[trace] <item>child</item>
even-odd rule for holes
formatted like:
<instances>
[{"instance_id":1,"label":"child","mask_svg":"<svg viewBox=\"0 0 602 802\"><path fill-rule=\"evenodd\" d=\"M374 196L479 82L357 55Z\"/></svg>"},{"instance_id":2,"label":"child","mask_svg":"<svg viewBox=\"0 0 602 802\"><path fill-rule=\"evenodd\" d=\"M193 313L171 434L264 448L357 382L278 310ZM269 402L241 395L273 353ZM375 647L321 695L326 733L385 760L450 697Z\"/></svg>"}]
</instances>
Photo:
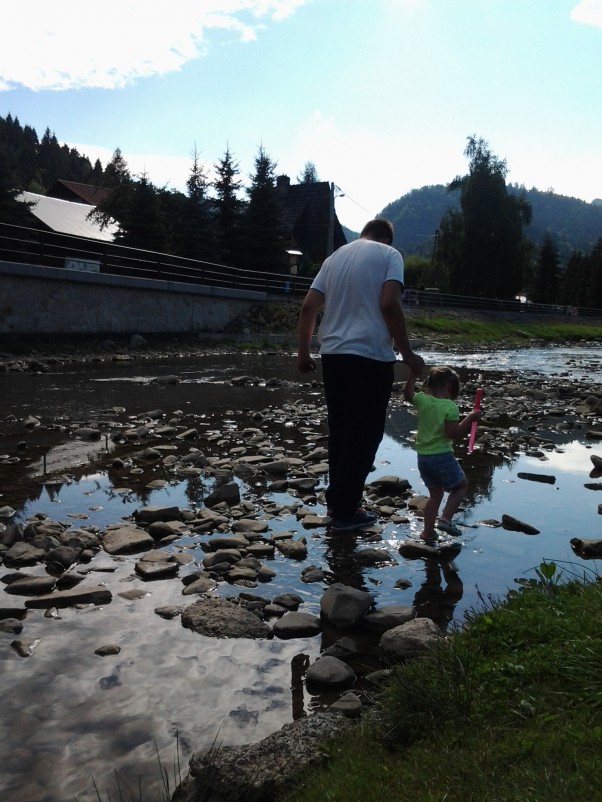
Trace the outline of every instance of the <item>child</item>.
<instances>
[{"instance_id":1,"label":"child","mask_svg":"<svg viewBox=\"0 0 602 802\"><path fill-rule=\"evenodd\" d=\"M454 456L453 449L453 440L468 431L472 422L480 417L480 410L471 411L461 422L459 418L459 409L455 402L459 393L459 380L457 375L450 367L440 366L431 368L420 392L415 392L416 373L410 372L404 388L404 398L413 404L418 413L418 427L416 437L416 447L420 475L429 492L429 498L424 508L424 529L420 536L422 540L429 541L435 540L435 525L439 508L445 492L449 494L436 528L456 537L462 534L460 529L451 522L466 492L467 482L465 474Z\"/></svg>"}]
</instances>

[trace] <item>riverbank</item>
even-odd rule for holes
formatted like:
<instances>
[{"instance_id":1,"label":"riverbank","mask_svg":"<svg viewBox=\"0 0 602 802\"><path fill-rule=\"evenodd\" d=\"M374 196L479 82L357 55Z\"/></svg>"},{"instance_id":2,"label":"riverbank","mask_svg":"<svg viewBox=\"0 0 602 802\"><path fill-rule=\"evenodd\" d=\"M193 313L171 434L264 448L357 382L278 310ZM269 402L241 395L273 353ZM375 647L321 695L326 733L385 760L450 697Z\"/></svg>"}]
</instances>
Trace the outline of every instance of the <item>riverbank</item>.
<instances>
[{"instance_id":1,"label":"riverbank","mask_svg":"<svg viewBox=\"0 0 602 802\"><path fill-rule=\"evenodd\" d=\"M402 800L417 802L491 800L502 802L589 802L599 795L599 705L596 692L602 649L602 638L596 622L602 599L602 587L592 572L587 572L587 581L566 580L558 566L549 563L542 565L535 586L511 593L499 606L484 602L482 611L473 617L464 631L454 634L432 654L397 668L381 696L379 708L371 723L328 745L329 769L305 777L297 793L286 796L287 802L332 802Z\"/></svg>"},{"instance_id":2,"label":"riverbank","mask_svg":"<svg viewBox=\"0 0 602 802\"><path fill-rule=\"evenodd\" d=\"M47 366L54 360L67 361L108 361L116 358L147 359L161 356L186 357L235 349L256 350L267 349L291 352L297 347L295 333L299 304L264 304L254 308L242 318L235 321L222 333L203 333L186 335L154 334L139 332L107 337L83 335L45 336L0 336L0 369L17 369L19 360L38 360ZM571 318L561 315L553 316L490 311L442 309L437 307L411 307L404 308L409 336L422 349L449 347L460 348L525 347L550 344L595 342L602 340L602 318Z\"/></svg>"}]
</instances>

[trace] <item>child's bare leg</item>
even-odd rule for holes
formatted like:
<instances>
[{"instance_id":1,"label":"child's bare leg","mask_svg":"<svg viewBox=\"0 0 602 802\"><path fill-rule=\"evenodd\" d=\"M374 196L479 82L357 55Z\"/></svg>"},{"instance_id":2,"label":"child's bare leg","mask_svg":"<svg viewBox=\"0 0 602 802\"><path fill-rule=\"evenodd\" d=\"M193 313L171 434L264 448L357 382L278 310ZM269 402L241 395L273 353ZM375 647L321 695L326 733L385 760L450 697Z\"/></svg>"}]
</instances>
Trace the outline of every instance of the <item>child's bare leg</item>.
<instances>
[{"instance_id":1,"label":"child's bare leg","mask_svg":"<svg viewBox=\"0 0 602 802\"><path fill-rule=\"evenodd\" d=\"M450 491L441 515L441 518L451 524L452 519L467 491L467 480L464 480Z\"/></svg>"},{"instance_id":2,"label":"child's bare leg","mask_svg":"<svg viewBox=\"0 0 602 802\"><path fill-rule=\"evenodd\" d=\"M438 512L444 493L443 487L429 488L429 498L425 505L423 512L424 518L424 527L420 537L424 540L434 539L435 535L435 524Z\"/></svg>"}]
</instances>

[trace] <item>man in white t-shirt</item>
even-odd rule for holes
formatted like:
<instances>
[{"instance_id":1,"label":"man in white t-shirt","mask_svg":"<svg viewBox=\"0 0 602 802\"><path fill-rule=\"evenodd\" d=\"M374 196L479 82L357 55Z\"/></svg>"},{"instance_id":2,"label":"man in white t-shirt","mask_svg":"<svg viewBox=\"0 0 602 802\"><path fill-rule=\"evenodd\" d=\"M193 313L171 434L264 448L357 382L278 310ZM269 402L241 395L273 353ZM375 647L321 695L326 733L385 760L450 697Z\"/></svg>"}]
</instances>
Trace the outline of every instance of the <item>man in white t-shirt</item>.
<instances>
[{"instance_id":1,"label":"man in white t-shirt","mask_svg":"<svg viewBox=\"0 0 602 802\"><path fill-rule=\"evenodd\" d=\"M316 363L311 354L311 340L319 310L324 306L325 310L318 332L329 429L329 483L326 493L327 506L332 519L331 530L342 532L368 527L377 521L377 516L361 507L364 485L384 433L386 414L394 378L395 346L410 369L419 372L424 363L421 357L413 352L408 337L401 299L404 283L404 268L401 254L391 246L393 239L393 226L388 220L376 219L365 224L359 239L341 247L325 260L303 302L298 321L298 350L297 365L300 372L309 373L316 371Z\"/></svg>"}]
</instances>

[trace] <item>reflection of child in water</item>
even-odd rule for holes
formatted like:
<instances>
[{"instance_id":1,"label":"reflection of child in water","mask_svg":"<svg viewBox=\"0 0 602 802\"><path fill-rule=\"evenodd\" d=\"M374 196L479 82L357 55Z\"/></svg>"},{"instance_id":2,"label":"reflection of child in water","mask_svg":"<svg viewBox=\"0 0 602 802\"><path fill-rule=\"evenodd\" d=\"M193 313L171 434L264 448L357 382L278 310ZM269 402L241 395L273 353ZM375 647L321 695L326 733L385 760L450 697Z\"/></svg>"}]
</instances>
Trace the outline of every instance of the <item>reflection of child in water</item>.
<instances>
[{"instance_id":1,"label":"reflection of child in water","mask_svg":"<svg viewBox=\"0 0 602 802\"><path fill-rule=\"evenodd\" d=\"M404 397L416 408L418 415L418 427L416 437L416 447L420 475L429 492L429 498L424 508L424 525L421 540L435 540L435 524L440 505L445 492L449 494L436 528L456 537L462 534L460 529L451 522L467 489L466 477L453 453L453 440L468 431L472 422L481 416L478 410L471 411L463 420L459 421L459 409L455 402L459 393L459 377L449 366L432 367L422 387L422 391L415 392L416 374L410 372L404 388Z\"/></svg>"},{"instance_id":2,"label":"reflection of child in water","mask_svg":"<svg viewBox=\"0 0 602 802\"><path fill-rule=\"evenodd\" d=\"M417 612L417 617L429 618L444 630L452 620L455 607L463 594L463 584L457 573L455 566L450 562L441 563L434 559L426 559L424 563L425 567L425 579L414 598L414 606ZM446 585L443 589L443 580Z\"/></svg>"}]
</instances>

